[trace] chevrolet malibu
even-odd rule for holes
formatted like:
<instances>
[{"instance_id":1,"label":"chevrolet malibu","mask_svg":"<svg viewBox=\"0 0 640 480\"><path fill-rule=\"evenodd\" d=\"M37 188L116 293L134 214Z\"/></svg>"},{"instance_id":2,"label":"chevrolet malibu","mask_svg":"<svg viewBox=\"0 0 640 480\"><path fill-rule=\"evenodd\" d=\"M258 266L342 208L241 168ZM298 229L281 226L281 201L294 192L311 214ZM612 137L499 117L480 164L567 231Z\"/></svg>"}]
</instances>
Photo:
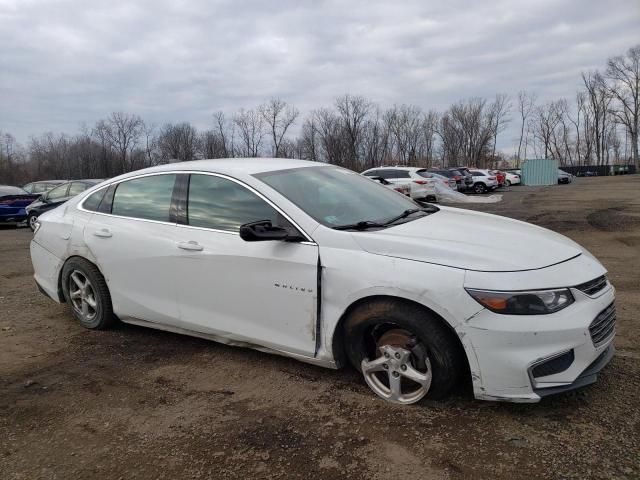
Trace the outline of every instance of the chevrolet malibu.
<instances>
[{"instance_id":1,"label":"chevrolet malibu","mask_svg":"<svg viewBox=\"0 0 640 480\"><path fill-rule=\"evenodd\" d=\"M615 328L614 290L602 265L585 249L562 235L520 221L460 209L417 205L412 200L353 172L326 164L286 159L231 159L184 162L133 172L99 184L39 218L30 250L38 289L57 302L67 302L74 317L87 329L105 329L120 321L285 355L323 367L338 368L351 362L374 393L388 401L403 404L444 396L464 377L470 379L476 399L535 402L548 395L590 384L612 357ZM472 235L459 232L462 223Z\"/></svg>"}]
</instances>

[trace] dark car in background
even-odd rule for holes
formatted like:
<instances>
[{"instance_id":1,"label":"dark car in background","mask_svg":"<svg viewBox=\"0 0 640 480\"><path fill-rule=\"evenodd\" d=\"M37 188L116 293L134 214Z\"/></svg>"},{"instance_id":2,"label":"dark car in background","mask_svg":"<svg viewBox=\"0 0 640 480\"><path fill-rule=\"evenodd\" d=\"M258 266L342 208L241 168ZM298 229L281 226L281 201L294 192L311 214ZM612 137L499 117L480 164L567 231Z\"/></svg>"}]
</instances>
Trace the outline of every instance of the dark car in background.
<instances>
[{"instance_id":1,"label":"dark car in background","mask_svg":"<svg viewBox=\"0 0 640 480\"><path fill-rule=\"evenodd\" d=\"M84 179L82 180L75 180L66 182L39 196L37 200L30 204L26 209L28 224L31 229L34 230L37 219L39 215L64 203L71 198L79 194L103 181L102 179Z\"/></svg>"},{"instance_id":2,"label":"dark car in background","mask_svg":"<svg viewBox=\"0 0 640 480\"><path fill-rule=\"evenodd\" d=\"M472 189L474 183L473 176L469 168L465 167L455 167L448 170L458 172L463 176L463 182L466 190Z\"/></svg>"},{"instance_id":3,"label":"dark car in background","mask_svg":"<svg viewBox=\"0 0 640 480\"><path fill-rule=\"evenodd\" d=\"M18 224L23 222L27 219L26 207L34 201L40 195L36 194L30 194L20 187L0 185L0 224Z\"/></svg>"},{"instance_id":4,"label":"dark car in background","mask_svg":"<svg viewBox=\"0 0 640 480\"><path fill-rule=\"evenodd\" d=\"M60 185L68 182L68 180L44 180L42 181L37 181L29 183L22 187L25 191L31 194L42 194L47 192Z\"/></svg>"}]
</instances>

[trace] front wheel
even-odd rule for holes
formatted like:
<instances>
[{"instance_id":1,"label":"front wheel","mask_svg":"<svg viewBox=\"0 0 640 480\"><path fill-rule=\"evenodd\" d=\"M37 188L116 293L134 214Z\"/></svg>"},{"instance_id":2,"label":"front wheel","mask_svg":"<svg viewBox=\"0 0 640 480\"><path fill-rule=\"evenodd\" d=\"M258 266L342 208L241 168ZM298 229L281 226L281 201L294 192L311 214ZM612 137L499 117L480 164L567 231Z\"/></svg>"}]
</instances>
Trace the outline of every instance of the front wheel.
<instances>
[{"instance_id":1,"label":"front wheel","mask_svg":"<svg viewBox=\"0 0 640 480\"><path fill-rule=\"evenodd\" d=\"M346 353L352 365L362 373L365 381L374 393L391 403L404 404L416 403L426 396L433 398L441 398L447 395L456 383L463 369L462 351L453 336L437 317L419 307L390 300L379 300L366 305L353 312L345 326Z\"/></svg>"},{"instance_id":2,"label":"front wheel","mask_svg":"<svg viewBox=\"0 0 640 480\"><path fill-rule=\"evenodd\" d=\"M510 187L511 185L511 181L509 180L505 180L505 185L506 187Z\"/></svg>"},{"instance_id":3,"label":"front wheel","mask_svg":"<svg viewBox=\"0 0 640 480\"><path fill-rule=\"evenodd\" d=\"M36 226L38 216L36 214L32 213L31 212L28 216L27 221L29 228L33 231L35 231L35 224Z\"/></svg>"}]
</instances>

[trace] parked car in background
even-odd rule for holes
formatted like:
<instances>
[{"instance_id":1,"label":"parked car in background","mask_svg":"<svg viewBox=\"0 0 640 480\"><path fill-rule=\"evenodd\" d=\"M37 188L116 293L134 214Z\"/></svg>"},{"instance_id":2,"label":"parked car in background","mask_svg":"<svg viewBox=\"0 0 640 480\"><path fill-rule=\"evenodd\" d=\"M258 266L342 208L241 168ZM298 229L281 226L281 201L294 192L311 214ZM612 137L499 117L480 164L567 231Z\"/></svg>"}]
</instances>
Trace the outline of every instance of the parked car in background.
<instances>
[{"instance_id":1,"label":"parked car in background","mask_svg":"<svg viewBox=\"0 0 640 480\"><path fill-rule=\"evenodd\" d=\"M506 178L505 179L505 186L509 186L514 185L521 184L521 180L520 175L506 170L505 174Z\"/></svg>"},{"instance_id":2,"label":"parked car in background","mask_svg":"<svg viewBox=\"0 0 640 480\"><path fill-rule=\"evenodd\" d=\"M30 194L20 187L0 185L0 224L6 225L9 224L14 225L24 222L27 218L27 214L25 208L35 200L40 195L34 194Z\"/></svg>"},{"instance_id":3,"label":"parked car in background","mask_svg":"<svg viewBox=\"0 0 640 480\"><path fill-rule=\"evenodd\" d=\"M68 182L68 180L46 180L44 181L38 181L32 182L24 186L23 189L29 193L33 193L40 194L45 193L59 185L63 184Z\"/></svg>"},{"instance_id":4,"label":"parked car in background","mask_svg":"<svg viewBox=\"0 0 640 480\"><path fill-rule=\"evenodd\" d=\"M361 173L362 175L369 176L376 176L381 177L393 184L406 184L410 186L412 199L422 201L426 201L435 200L436 196L435 183L437 181L424 173L428 173L428 169L413 167L396 166L394 167L380 167L367 170Z\"/></svg>"},{"instance_id":5,"label":"parked car in background","mask_svg":"<svg viewBox=\"0 0 640 480\"><path fill-rule=\"evenodd\" d=\"M377 176L368 176L366 177L386 187L403 194L403 195L410 196L411 194L411 190L409 184L393 184L381 177Z\"/></svg>"},{"instance_id":6,"label":"parked car in background","mask_svg":"<svg viewBox=\"0 0 640 480\"><path fill-rule=\"evenodd\" d=\"M41 195L32 203L26 208L27 218L29 227L34 230L37 219L39 215L60 205L79 194L103 181L100 179L85 179L83 180L75 180L64 183Z\"/></svg>"},{"instance_id":7,"label":"parked car in background","mask_svg":"<svg viewBox=\"0 0 640 480\"><path fill-rule=\"evenodd\" d=\"M558 183L561 184L567 184L572 182L573 180L573 175L560 169L558 169Z\"/></svg>"},{"instance_id":8,"label":"parked car in background","mask_svg":"<svg viewBox=\"0 0 640 480\"><path fill-rule=\"evenodd\" d=\"M494 190L499 187L498 183L497 178L486 171L478 170L469 170L473 177L473 181L472 190L476 193L481 194L490 191Z\"/></svg>"},{"instance_id":9,"label":"parked car in background","mask_svg":"<svg viewBox=\"0 0 640 480\"><path fill-rule=\"evenodd\" d=\"M428 171L421 174L426 177L436 179L437 183L444 187L449 188L453 190L457 190L457 185L455 179L440 174L432 171Z\"/></svg>"},{"instance_id":10,"label":"parked car in background","mask_svg":"<svg viewBox=\"0 0 640 480\"><path fill-rule=\"evenodd\" d=\"M498 170L488 170L488 173L495 176L498 182L499 186L503 186L505 184L506 174L505 172Z\"/></svg>"},{"instance_id":11,"label":"parked car in background","mask_svg":"<svg viewBox=\"0 0 640 480\"><path fill-rule=\"evenodd\" d=\"M468 190L472 189L473 185L473 177L471 173L469 168L465 167L454 167L456 168L452 168L449 170L460 172L460 173L463 177L463 181L465 188L465 190Z\"/></svg>"},{"instance_id":12,"label":"parked car in background","mask_svg":"<svg viewBox=\"0 0 640 480\"><path fill-rule=\"evenodd\" d=\"M93 188L39 218L30 248L35 280L39 290L57 302L64 302L82 327L97 330L109 328L119 321L277 353L320 366L336 369L351 363L374 393L390 403L412 404L427 396L444 398L463 378L472 385L476 398L495 401L531 402L595 382L598 373L614 356L615 292L601 263L577 243L557 233L516 220L468 210L433 206L420 208L408 198L374 184L354 172L331 165L297 160L256 158L193 161L163 165L126 174Z\"/></svg>"},{"instance_id":13,"label":"parked car in background","mask_svg":"<svg viewBox=\"0 0 640 480\"><path fill-rule=\"evenodd\" d=\"M429 172L440 175L447 178L454 183L449 182L452 189L460 191L463 191L467 188L464 182L465 178L462 173L456 170L440 169L430 169Z\"/></svg>"}]
</instances>

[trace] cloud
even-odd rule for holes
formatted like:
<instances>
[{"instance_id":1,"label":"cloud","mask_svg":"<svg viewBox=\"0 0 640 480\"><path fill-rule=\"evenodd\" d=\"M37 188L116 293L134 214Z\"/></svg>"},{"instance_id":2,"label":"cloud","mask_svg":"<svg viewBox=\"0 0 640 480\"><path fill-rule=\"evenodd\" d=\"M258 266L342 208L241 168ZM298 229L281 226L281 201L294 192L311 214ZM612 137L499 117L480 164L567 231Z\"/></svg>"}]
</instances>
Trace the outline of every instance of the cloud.
<instances>
[{"instance_id":1,"label":"cloud","mask_svg":"<svg viewBox=\"0 0 640 480\"><path fill-rule=\"evenodd\" d=\"M580 71L603 67L607 57L621 53L639 41L640 5L636 0L587 1L571 0L467 2L381 1L213 1L205 0L87 1L0 0L0 128L25 141L29 135L50 131L75 132L81 122L91 123L117 109L139 114L149 122L190 121L201 128L210 125L212 112L253 106L274 95L295 104L303 112L331 104L336 96L345 93L362 94L381 104L414 103L426 109L443 109L457 99L473 96L492 96L500 91L515 96L520 89L534 90L542 101L562 96L572 98L580 83ZM514 140L507 131L500 142L505 148Z\"/></svg>"}]
</instances>

